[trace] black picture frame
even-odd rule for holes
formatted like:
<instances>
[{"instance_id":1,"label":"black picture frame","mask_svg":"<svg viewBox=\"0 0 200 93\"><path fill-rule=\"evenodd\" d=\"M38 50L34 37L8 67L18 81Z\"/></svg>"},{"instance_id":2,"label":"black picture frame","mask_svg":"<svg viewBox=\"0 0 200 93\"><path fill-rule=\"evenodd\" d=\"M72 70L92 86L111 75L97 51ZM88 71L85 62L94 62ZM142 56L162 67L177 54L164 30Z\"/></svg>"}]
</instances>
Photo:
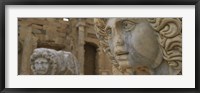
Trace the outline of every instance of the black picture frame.
<instances>
[{"instance_id":1,"label":"black picture frame","mask_svg":"<svg viewBox=\"0 0 200 93\"><path fill-rule=\"evenodd\" d=\"M0 31L0 42L1 46L0 51L0 89L1 93L52 93L75 93L79 92L84 93L94 93L92 92L101 93L101 92L108 93L112 92L117 93L133 93L131 92L138 93L188 93L199 93L200 91L199 81L200 77L199 78L200 72L200 67L198 55L199 55L199 48L198 48L200 43L198 43L200 38L199 34L200 28L200 0L1 0L0 3ZM113 89L107 88L94 88L96 89L81 88L77 89L77 88L49 88L22 88L16 89L18 88L5 88L5 60L6 57L5 52L5 41L6 43L5 36L5 6L8 5L195 5L195 44L196 42L195 49L196 47L195 56L195 88L158 88L160 89L154 88L117 88Z\"/></svg>"}]
</instances>

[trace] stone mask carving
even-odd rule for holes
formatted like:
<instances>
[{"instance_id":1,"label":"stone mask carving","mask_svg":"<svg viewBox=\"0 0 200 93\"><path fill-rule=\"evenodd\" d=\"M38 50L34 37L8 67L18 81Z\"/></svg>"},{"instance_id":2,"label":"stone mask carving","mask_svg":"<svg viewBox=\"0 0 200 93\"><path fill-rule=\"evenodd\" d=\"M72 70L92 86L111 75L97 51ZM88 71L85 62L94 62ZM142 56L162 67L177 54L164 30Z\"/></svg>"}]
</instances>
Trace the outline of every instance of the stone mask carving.
<instances>
[{"instance_id":1,"label":"stone mask carving","mask_svg":"<svg viewBox=\"0 0 200 93\"><path fill-rule=\"evenodd\" d=\"M182 44L181 37L182 39L181 24L181 20L177 18L117 18L105 19L98 18L100 19L94 19L95 24L96 34L100 41L100 44L103 48L105 52L109 55L111 60L113 64L113 74L133 74L158 75L179 74L182 70Z\"/></svg>"},{"instance_id":2,"label":"stone mask carving","mask_svg":"<svg viewBox=\"0 0 200 93\"><path fill-rule=\"evenodd\" d=\"M36 48L31 56L31 69L33 73L33 74L38 75L76 75L80 74L80 64L77 60L74 55L69 52L61 51L57 51L52 49L42 48Z\"/></svg>"}]
</instances>

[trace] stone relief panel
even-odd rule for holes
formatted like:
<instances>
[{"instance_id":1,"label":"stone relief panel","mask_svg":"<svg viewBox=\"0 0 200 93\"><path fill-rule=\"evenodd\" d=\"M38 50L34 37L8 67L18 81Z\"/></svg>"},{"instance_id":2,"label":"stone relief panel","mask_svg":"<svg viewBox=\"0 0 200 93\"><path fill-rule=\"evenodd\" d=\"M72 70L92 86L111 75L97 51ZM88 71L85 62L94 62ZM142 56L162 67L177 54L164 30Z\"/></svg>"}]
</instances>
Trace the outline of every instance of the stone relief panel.
<instances>
[{"instance_id":1,"label":"stone relief panel","mask_svg":"<svg viewBox=\"0 0 200 93\"><path fill-rule=\"evenodd\" d=\"M80 73L80 64L77 59L71 52L61 51L57 51L53 49L41 48L38 48L34 49L32 56L31 54L30 62L32 73L35 75L79 75Z\"/></svg>"},{"instance_id":2,"label":"stone relief panel","mask_svg":"<svg viewBox=\"0 0 200 93\"><path fill-rule=\"evenodd\" d=\"M182 74L182 23L181 18L95 18L94 20L96 35L100 41L100 45L112 61L112 66L113 74L122 75L173 75Z\"/></svg>"}]
</instances>

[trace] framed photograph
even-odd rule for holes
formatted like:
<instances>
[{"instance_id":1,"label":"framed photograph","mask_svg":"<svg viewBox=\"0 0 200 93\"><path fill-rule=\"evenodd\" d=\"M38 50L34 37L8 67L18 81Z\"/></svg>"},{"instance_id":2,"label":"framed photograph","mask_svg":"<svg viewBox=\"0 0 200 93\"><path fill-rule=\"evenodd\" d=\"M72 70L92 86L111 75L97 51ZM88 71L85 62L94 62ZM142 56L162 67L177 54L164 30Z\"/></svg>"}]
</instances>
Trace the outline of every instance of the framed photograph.
<instances>
[{"instance_id":1,"label":"framed photograph","mask_svg":"<svg viewBox=\"0 0 200 93\"><path fill-rule=\"evenodd\" d=\"M156 0L108 0L110 1L102 0L42 0L38 1L16 0L5 0L1 2L1 21L0 27L2 31L0 33L1 37L0 74L0 88L2 93L24 93L28 92L53 93L70 92L68 93L81 92L119 92L123 93L132 92L167 92L180 93L184 92L191 93L195 93L199 91L199 79L198 46L199 24L200 20L199 16L200 4L199 0L166 0L162 1Z\"/></svg>"}]
</instances>

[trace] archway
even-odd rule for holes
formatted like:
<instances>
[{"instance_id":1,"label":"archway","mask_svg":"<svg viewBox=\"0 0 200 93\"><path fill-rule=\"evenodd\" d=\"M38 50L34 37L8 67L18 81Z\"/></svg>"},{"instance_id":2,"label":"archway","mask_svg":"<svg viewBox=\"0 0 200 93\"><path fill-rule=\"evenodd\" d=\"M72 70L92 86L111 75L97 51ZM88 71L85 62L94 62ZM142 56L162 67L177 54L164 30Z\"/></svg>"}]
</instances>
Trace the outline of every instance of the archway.
<instances>
[{"instance_id":1,"label":"archway","mask_svg":"<svg viewBox=\"0 0 200 93\"><path fill-rule=\"evenodd\" d=\"M86 42L84 46L85 53L84 56L84 60L85 58L84 63L84 74L87 75L95 75L96 74L95 69L96 71L96 63L97 59L96 61L96 55L97 51L96 50L97 48L94 44Z\"/></svg>"}]
</instances>

